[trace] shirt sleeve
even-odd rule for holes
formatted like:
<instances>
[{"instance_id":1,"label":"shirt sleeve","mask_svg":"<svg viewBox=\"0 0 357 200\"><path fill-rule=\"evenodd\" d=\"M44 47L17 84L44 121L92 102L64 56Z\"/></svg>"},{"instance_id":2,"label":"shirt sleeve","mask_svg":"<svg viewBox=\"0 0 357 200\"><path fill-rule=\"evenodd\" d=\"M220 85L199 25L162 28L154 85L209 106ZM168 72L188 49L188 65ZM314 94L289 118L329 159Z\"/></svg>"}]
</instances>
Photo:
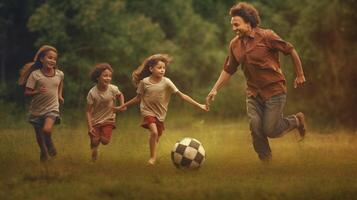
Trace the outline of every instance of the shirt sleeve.
<instances>
[{"instance_id":1,"label":"shirt sleeve","mask_svg":"<svg viewBox=\"0 0 357 200\"><path fill-rule=\"evenodd\" d=\"M26 82L26 87L31 89L35 89L36 85L36 79L34 73L32 72L29 76Z\"/></svg>"},{"instance_id":2,"label":"shirt sleeve","mask_svg":"<svg viewBox=\"0 0 357 200\"><path fill-rule=\"evenodd\" d=\"M284 40L278 35L273 31L271 30L267 30L266 39L268 47L271 49L279 51L285 54L286 55L291 53L294 48L294 46L290 43Z\"/></svg>"},{"instance_id":3,"label":"shirt sleeve","mask_svg":"<svg viewBox=\"0 0 357 200\"><path fill-rule=\"evenodd\" d=\"M169 87L169 90L172 92L170 93L175 93L179 91L178 89L172 81L168 78L167 79L167 83Z\"/></svg>"},{"instance_id":4,"label":"shirt sleeve","mask_svg":"<svg viewBox=\"0 0 357 200\"><path fill-rule=\"evenodd\" d=\"M93 95L92 97L92 93L90 90L87 96L87 103L88 105L92 105L94 102Z\"/></svg>"},{"instance_id":5,"label":"shirt sleeve","mask_svg":"<svg viewBox=\"0 0 357 200\"><path fill-rule=\"evenodd\" d=\"M114 97L115 96L122 94L121 93L121 92L117 86L113 86L112 89Z\"/></svg>"},{"instance_id":6,"label":"shirt sleeve","mask_svg":"<svg viewBox=\"0 0 357 200\"><path fill-rule=\"evenodd\" d=\"M143 80L141 80L138 85L138 87L136 93L142 95L144 92L144 85Z\"/></svg>"},{"instance_id":7,"label":"shirt sleeve","mask_svg":"<svg viewBox=\"0 0 357 200\"><path fill-rule=\"evenodd\" d=\"M232 45L230 45L229 51L229 55L227 56L223 67L226 72L230 74L234 74L236 72L239 65L239 63L236 59L232 51Z\"/></svg>"}]
</instances>

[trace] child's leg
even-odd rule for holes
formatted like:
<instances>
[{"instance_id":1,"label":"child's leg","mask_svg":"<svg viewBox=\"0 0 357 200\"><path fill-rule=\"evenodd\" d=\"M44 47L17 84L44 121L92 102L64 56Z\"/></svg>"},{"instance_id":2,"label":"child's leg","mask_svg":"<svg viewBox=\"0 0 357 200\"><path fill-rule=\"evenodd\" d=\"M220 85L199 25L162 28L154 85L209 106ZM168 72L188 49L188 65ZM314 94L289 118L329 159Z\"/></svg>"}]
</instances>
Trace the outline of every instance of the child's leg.
<instances>
[{"instance_id":1,"label":"child's leg","mask_svg":"<svg viewBox=\"0 0 357 200\"><path fill-rule=\"evenodd\" d=\"M100 143L100 130L97 128L93 128L95 129L94 133L90 133L90 132L88 133L90 137L90 141L91 155L92 161L96 161L97 159L98 151L98 147Z\"/></svg>"},{"instance_id":2,"label":"child's leg","mask_svg":"<svg viewBox=\"0 0 357 200\"><path fill-rule=\"evenodd\" d=\"M110 141L112 135L112 131L113 127L112 125L104 125L106 126L102 126L101 129L100 141L103 145L107 145Z\"/></svg>"},{"instance_id":3,"label":"child's leg","mask_svg":"<svg viewBox=\"0 0 357 200\"><path fill-rule=\"evenodd\" d=\"M155 123L151 123L147 126L149 127L150 135L149 141L150 151L150 158L148 162L150 164L155 164L156 158L156 151L159 135L158 137L158 132L157 127Z\"/></svg>"},{"instance_id":4,"label":"child's leg","mask_svg":"<svg viewBox=\"0 0 357 200\"><path fill-rule=\"evenodd\" d=\"M48 154L51 156L56 156L57 154L57 152L53 143L52 138L52 132L53 126L56 120L51 117L46 117L44 121L43 131L44 135L45 144L46 144L48 150Z\"/></svg>"},{"instance_id":5,"label":"child's leg","mask_svg":"<svg viewBox=\"0 0 357 200\"><path fill-rule=\"evenodd\" d=\"M42 128L40 127L34 126L34 128L36 135L36 139L40 149L40 161L42 161L42 162L47 160L47 151L45 143L44 135L42 131Z\"/></svg>"}]
</instances>

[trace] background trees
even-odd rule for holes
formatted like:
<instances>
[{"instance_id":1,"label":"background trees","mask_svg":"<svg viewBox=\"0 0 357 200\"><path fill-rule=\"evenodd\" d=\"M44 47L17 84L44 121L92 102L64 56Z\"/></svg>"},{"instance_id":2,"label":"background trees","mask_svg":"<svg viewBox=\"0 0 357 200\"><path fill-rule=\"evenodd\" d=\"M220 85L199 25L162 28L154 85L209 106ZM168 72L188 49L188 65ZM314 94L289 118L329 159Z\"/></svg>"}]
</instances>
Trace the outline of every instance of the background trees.
<instances>
[{"instance_id":1,"label":"background trees","mask_svg":"<svg viewBox=\"0 0 357 200\"><path fill-rule=\"evenodd\" d=\"M174 0L165 1L159 0L142 1L138 0L80 0L76 1L66 0L31 1L5 0L0 5L0 45L0 86L1 104L6 105L11 104L23 105L22 89L15 85L19 69L25 63L31 60L37 48L43 44L51 44L59 49L59 65L65 73L65 85L66 109L83 107L86 93L91 86L88 76L90 70L97 62L109 62L115 70L113 82L130 98L135 92L130 80L131 73L147 55L159 52L167 53L173 56L174 60L168 71L168 76L184 91L199 99L203 99L213 84L222 68L229 41L233 36L229 23L228 9L236 2L232 0L188 0L184 1ZM293 112L300 108L323 122L341 122L345 125L355 126L354 122L357 118L357 93L354 88L354 81L357 76L356 61L356 28L354 24L357 17L354 13L357 3L352 0L330 0L326 1L306 0L298 2L291 0L284 1L272 0L255 0L250 2L254 4L260 12L262 20L261 26L270 28L287 40L292 42L301 56L308 81L305 88L295 91L290 88L288 109ZM245 93L245 80L239 72L228 87L224 89L212 108L212 113L224 116L233 115L244 115ZM291 88L294 74L290 59L283 58L284 70Z\"/></svg>"}]
</instances>

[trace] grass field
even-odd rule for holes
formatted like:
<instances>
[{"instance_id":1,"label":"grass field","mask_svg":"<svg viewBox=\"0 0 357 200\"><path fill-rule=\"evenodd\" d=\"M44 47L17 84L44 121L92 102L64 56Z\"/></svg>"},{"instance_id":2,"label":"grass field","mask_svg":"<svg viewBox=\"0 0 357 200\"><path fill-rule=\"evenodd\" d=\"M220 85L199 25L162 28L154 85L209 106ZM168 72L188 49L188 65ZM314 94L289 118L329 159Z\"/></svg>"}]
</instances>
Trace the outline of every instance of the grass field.
<instances>
[{"instance_id":1,"label":"grass field","mask_svg":"<svg viewBox=\"0 0 357 200\"><path fill-rule=\"evenodd\" d=\"M119 127L114 132L111 143L107 146L101 146L98 161L94 163L90 162L90 154L85 124L79 124L76 129L62 124L55 129L53 137L59 153L57 157L46 164L39 164L38 148L35 142L34 132L29 124L22 128L0 129L0 199L33 199L37 200L54 199L156 199L302 199L357 199L357 134L340 131L333 134L321 134L316 131L311 131L304 142L298 142L297 133L293 132L278 139L270 140L273 153L273 161L269 164L260 163L251 145L251 140L246 120L237 121L229 120L206 121L184 116L177 120L170 118L166 124L166 130L159 144L158 159L157 166L148 168L145 164L148 158L147 132L138 126L139 118L131 118L119 122ZM170 158L170 151L176 140L186 136L194 137L201 141L206 149L207 159L201 169L192 171L176 169L172 164Z\"/></svg>"}]
</instances>

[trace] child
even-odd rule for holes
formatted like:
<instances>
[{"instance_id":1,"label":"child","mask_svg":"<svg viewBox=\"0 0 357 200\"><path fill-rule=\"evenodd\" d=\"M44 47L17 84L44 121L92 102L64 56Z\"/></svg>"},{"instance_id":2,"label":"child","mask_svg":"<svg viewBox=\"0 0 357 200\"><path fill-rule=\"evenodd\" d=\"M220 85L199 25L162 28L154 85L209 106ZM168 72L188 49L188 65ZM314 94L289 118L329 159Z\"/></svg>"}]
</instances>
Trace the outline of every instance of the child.
<instances>
[{"instance_id":1,"label":"child","mask_svg":"<svg viewBox=\"0 0 357 200\"><path fill-rule=\"evenodd\" d=\"M29 122L33 125L36 135L37 142L40 149L40 161L47 161L48 155L52 157L56 156L57 152L51 138L53 125L61 123L60 122L59 103L63 103L64 101L62 94L63 86L64 73L57 69L57 51L53 46L43 45L37 52L34 58L34 62L27 63L22 69L20 73L20 77L18 81L19 85L25 85L25 90L24 95L32 97L29 110Z\"/></svg>"},{"instance_id":2,"label":"child","mask_svg":"<svg viewBox=\"0 0 357 200\"><path fill-rule=\"evenodd\" d=\"M194 105L203 110L208 111L207 107L203 104L198 103L190 97L179 91L170 79L164 76L167 67L171 60L169 56L165 54L158 54L148 57L133 73L133 80L134 84L137 88L137 96L119 107L115 107L114 110L120 110L129 106L140 102L140 109L143 119L142 127L150 130L149 144L150 148L150 158L148 161L148 165L154 165L156 161L156 150L159 139L164 129L164 121L170 100L171 94L176 93L184 100L193 105Z\"/></svg>"},{"instance_id":3,"label":"child","mask_svg":"<svg viewBox=\"0 0 357 200\"><path fill-rule=\"evenodd\" d=\"M123 94L119 91L118 87L110 84L112 77L113 69L109 64L105 63L101 63L96 65L90 75L92 81L97 84L91 88L87 96L87 108L86 115L87 117L90 141L92 161L96 161L97 157L97 150L100 143L107 145L110 141L112 135L112 131L115 127L115 120L116 116L112 109L115 105L116 99L119 99L120 105L124 104L124 98ZM120 111L127 109L123 107Z\"/></svg>"}]
</instances>

